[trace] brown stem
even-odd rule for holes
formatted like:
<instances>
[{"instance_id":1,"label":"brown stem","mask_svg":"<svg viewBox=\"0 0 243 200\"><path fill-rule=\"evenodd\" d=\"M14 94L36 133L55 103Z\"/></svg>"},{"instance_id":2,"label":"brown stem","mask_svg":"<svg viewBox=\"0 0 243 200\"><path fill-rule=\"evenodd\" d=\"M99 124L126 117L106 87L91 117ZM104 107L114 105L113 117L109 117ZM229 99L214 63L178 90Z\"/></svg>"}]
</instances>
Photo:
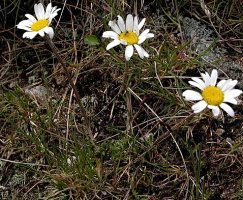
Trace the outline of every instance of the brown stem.
<instances>
[{"instance_id":1,"label":"brown stem","mask_svg":"<svg viewBox=\"0 0 243 200\"><path fill-rule=\"evenodd\" d=\"M125 71L124 72L122 84L123 84L122 87L121 91L122 90L126 90L127 88L127 83L128 79L127 81L128 77L127 79L128 75L128 68L129 70L128 65L128 61L125 61Z\"/></svg>"},{"instance_id":2,"label":"brown stem","mask_svg":"<svg viewBox=\"0 0 243 200\"><path fill-rule=\"evenodd\" d=\"M125 60L125 69L123 77L122 85L122 89L120 90L125 90L125 95L127 107L128 114L127 115L127 134L132 133L132 110L131 95L127 90L128 85L129 85L128 79L128 75L129 69L128 62L129 61Z\"/></svg>"},{"instance_id":3,"label":"brown stem","mask_svg":"<svg viewBox=\"0 0 243 200\"><path fill-rule=\"evenodd\" d=\"M63 60L58 53L58 49L57 48L50 38L46 34L45 38L48 44L52 50L52 51L55 55L58 60L62 66L64 70L70 84L74 92L76 98L79 104L81 113L84 118L85 124L88 132L90 136L92 136L90 127L90 123L89 118L85 109L81 101L81 98L75 85L73 82L72 78L70 74L66 65Z\"/></svg>"}]
</instances>

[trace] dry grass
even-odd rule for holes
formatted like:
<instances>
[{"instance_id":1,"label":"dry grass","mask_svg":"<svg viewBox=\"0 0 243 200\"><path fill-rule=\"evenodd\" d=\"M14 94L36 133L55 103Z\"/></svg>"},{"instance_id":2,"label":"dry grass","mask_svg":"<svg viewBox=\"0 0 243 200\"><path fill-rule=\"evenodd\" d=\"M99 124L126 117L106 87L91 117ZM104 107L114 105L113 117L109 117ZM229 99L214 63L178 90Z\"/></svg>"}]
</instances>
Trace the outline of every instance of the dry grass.
<instances>
[{"instance_id":1,"label":"dry grass","mask_svg":"<svg viewBox=\"0 0 243 200\"><path fill-rule=\"evenodd\" d=\"M16 29L15 25L24 18L25 12L33 14L33 2L16 0L12 1L2 0L0 14L1 51L0 68L1 85L0 90L0 153L0 195L2 199L132 199L150 200L155 199L224 200L243 199L243 142L242 138L243 110L242 105L234 108L237 114L234 119L227 117L214 119L209 111L196 115L192 114L189 103L184 102L181 94L187 86L188 79L192 76L198 76L200 71L214 67L215 63L204 62L199 55L194 55L190 48L191 41L183 34L181 16L187 16L196 19L214 30L214 35L221 42L215 42L214 46L225 45L229 52L228 58L240 60L242 46L242 5L237 1L206 1L201 4L197 1L145 1L119 1L115 0L99 1L52 1L56 6L63 8L62 12L53 24L55 28L54 42L58 49L60 55L65 61L76 85L90 119L93 138L84 131L84 120L64 72L46 43L41 37L36 37L33 41L22 39L22 31ZM122 90L125 65L122 46L109 51L104 50L108 41L101 38L102 32L108 29L107 23L118 14L124 16L128 13L137 13L141 17L147 17L146 25L156 37L144 44L151 55L150 59L141 60L136 54L128 64L127 84L128 90ZM100 45L87 45L87 38L91 35L96 35L100 40ZM36 92L35 88L42 91L41 95Z\"/></svg>"}]
</instances>

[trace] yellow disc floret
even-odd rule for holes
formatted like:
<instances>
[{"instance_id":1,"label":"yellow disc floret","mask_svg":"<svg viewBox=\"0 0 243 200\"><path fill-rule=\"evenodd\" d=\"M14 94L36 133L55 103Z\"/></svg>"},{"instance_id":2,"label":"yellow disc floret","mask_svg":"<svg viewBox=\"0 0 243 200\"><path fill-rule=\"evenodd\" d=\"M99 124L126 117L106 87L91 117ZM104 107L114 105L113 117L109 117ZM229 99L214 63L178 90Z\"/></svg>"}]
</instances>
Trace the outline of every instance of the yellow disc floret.
<instances>
[{"instance_id":1,"label":"yellow disc floret","mask_svg":"<svg viewBox=\"0 0 243 200\"><path fill-rule=\"evenodd\" d=\"M224 93L217 87L213 86L209 86L207 87L203 90L202 95L203 99L210 105L218 106L219 105L223 102L224 98Z\"/></svg>"},{"instance_id":2,"label":"yellow disc floret","mask_svg":"<svg viewBox=\"0 0 243 200\"><path fill-rule=\"evenodd\" d=\"M119 36L119 40L123 40L127 42L129 46L130 45L137 44L138 42L138 35L134 32L122 32Z\"/></svg>"},{"instance_id":3,"label":"yellow disc floret","mask_svg":"<svg viewBox=\"0 0 243 200\"><path fill-rule=\"evenodd\" d=\"M31 30L34 31L38 31L48 26L49 22L47 19L43 19L39 20L35 22L31 25Z\"/></svg>"}]
</instances>

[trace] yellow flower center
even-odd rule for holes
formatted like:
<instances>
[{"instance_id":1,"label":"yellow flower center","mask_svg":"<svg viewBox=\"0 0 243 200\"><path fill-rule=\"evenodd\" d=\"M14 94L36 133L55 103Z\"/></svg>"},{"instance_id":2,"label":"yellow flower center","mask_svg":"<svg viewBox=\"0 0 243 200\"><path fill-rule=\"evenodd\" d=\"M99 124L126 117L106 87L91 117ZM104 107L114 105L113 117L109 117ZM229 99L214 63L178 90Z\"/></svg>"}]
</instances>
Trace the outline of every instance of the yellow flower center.
<instances>
[{"instance_id":1,"label":"yellow flower center","mask_svg":"<svg viewBox=\"0 0 243 200\"><path fill-rule=\"evenodd\" d=\"M210 105L218 106L219 105L223 102L224 98L224 93L217 87L213 86L209 86L207 87L203 90L202 95L203 99Z\"/></svg>"},{"instance_id":2,"label":"yellow flower center","mask_svg":"<svg viewBox=\"0 0 243 200\"><path fill-rule=\"evenodd\" d=\"M138 35L134 32L122 32L119 36L119 40L123 40L125 41L130 45L139 43L138 42Z\"/></svg>"},{"instance_id":3,"label":"yellow flower center","mask_svg":"<svg viewBox=\"0 0 243 200\"><path fill-rule=\"evenodd\" d=\"M47 19L43 19L39 20L35 22L31 25L31 30L34 31L38 31L48 26L49 22Z\"/></svg>"}]
</instances>

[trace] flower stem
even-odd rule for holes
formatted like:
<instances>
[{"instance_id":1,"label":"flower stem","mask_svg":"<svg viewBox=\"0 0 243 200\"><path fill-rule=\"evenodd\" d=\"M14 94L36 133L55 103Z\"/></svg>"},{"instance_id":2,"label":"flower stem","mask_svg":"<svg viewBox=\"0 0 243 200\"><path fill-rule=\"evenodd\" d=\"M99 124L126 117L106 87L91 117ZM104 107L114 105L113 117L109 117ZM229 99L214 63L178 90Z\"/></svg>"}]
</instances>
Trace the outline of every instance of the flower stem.
<instances>
[{"instance_id":1,"label":"flower stem","mask_svg":"<svg viewBox=\"0 0 243 200\"><path fill-rule=\"evenodd\" d=\"M125 61L125 71L124 72L122 84L124 84L122 86L122 90L126 90L127 88L128 82L127 84L128 80L128 69L129 71L128 65L128 61Z\"/></svg>"},{"instance_id":2,"label":"flower stem","mask_svg":"<svg viewBox=\"0 0 243 200\"><path fill-rule=\"evenodd\" d=\"M84 107L82 103L81 98L78 92L77 88L74 83L66 65L61 57L58 53L58 49L57 48L50 38L46 34L45 38L48 44L52 50L52 51L62 66L64 70L68 80L74 92L75 96L80 108L81 113L84 118L85 125L90 137L93 139L93 137L91 133L90 121L85 108Z\"/></svg>"},{"instance_id":3,"label":"flower stem","mask_svg":"<svg viewBox=\"0 0 243 200\"><path fill-rule=\"evenodd\" d=\"M127 90L128 86L129 88L129 82L128 77L129 67L128 62L129 61L125 60L125 68L122 85L122 89L120 90L125 90L125 96L127 107L127 118L126 127L126 131L129 136L130 133L131 135L133 130L132 125L132 120L133 122L132 113L132 108L131 95Z\"/></svg>"}]
</instances>

